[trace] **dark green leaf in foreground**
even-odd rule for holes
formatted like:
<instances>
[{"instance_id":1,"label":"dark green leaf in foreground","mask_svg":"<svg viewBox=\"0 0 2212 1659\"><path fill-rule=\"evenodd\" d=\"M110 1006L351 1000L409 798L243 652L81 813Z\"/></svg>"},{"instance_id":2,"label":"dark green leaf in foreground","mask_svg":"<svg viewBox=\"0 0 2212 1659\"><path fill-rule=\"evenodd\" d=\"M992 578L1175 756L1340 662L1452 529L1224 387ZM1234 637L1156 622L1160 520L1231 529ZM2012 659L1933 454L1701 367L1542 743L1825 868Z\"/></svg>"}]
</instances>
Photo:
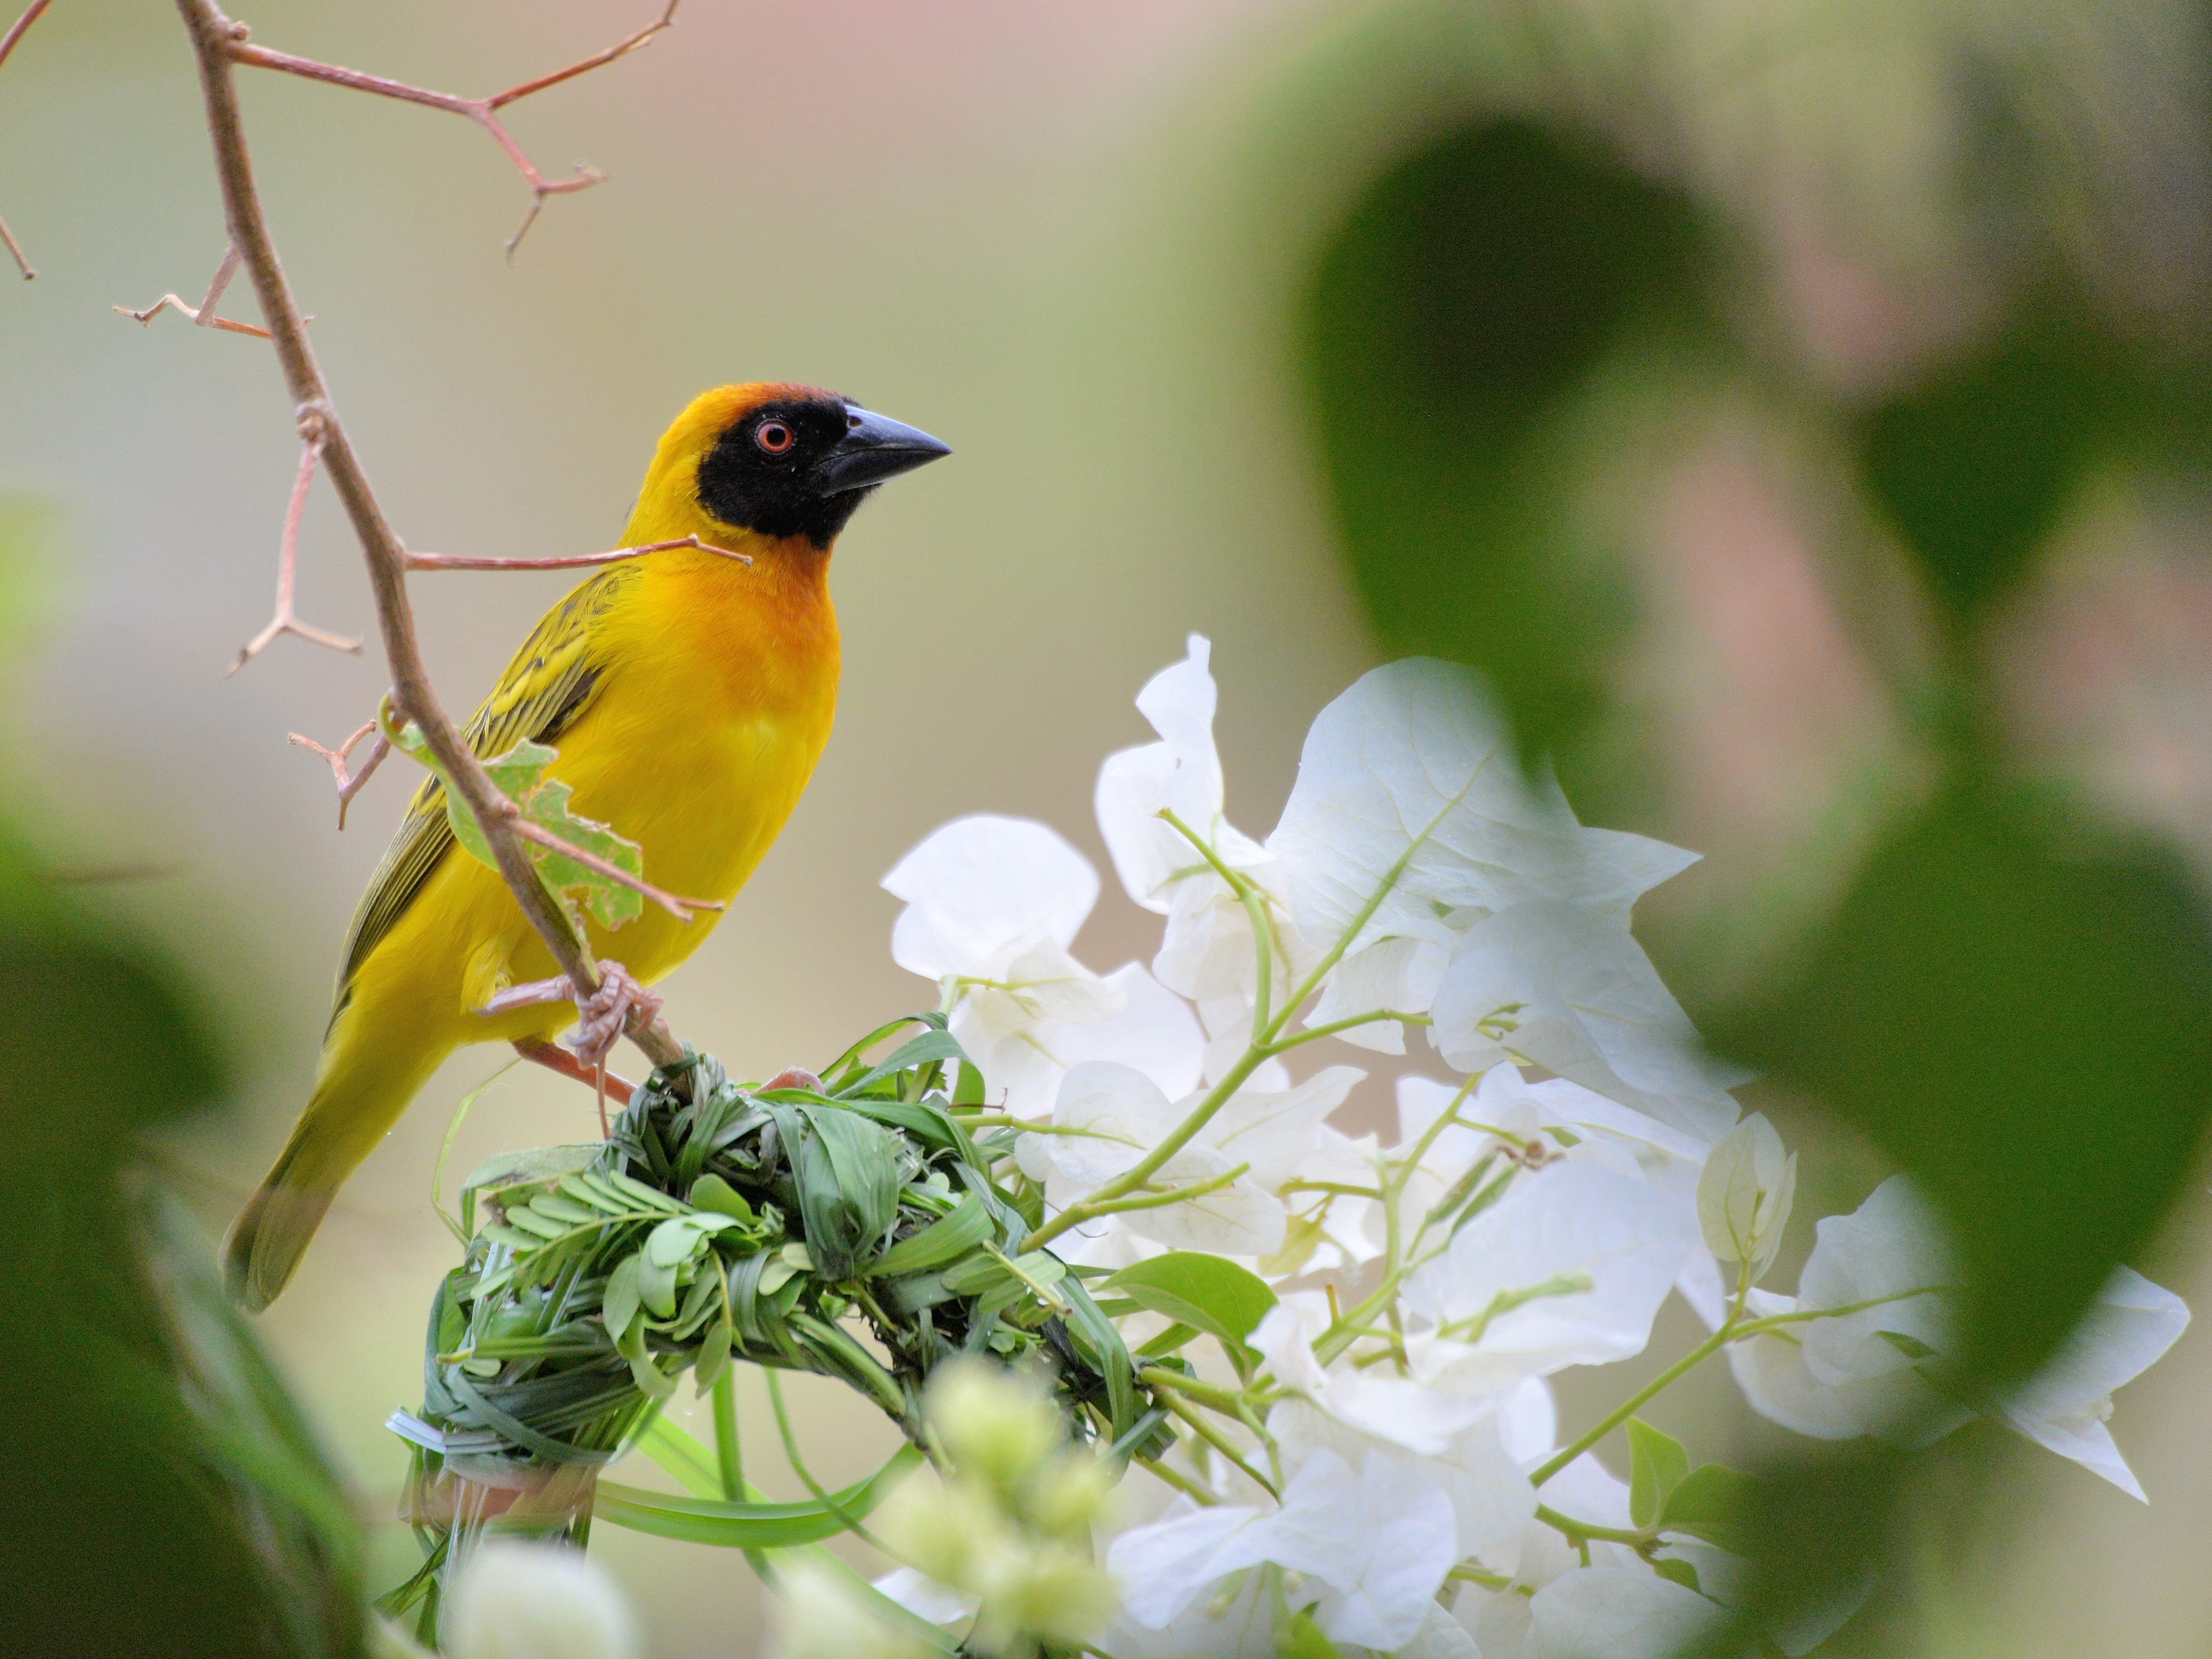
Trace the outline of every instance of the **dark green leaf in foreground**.
<instances>
[{"instance_id":1,"label":"dark green leaf in foreground","mask_svg":"<svg viewBox=\"0 0 2212 1659\"><path fill-rule=\"evenodd\" d=\"M2170 858L2091 832L1984 788L1962 784L1943 794L1869 860L1784 994L1736 1024L1723 1046L1863 1127L1939 1205L1960 1247L1967 1294L1961 1354L1971 1377L1995 1386L2030 1371L2065 1334L2115 1266L2142 1251L2189 1175L2212 1099L2212 924L2193 885Z\"/></svg>"}]
</instances>

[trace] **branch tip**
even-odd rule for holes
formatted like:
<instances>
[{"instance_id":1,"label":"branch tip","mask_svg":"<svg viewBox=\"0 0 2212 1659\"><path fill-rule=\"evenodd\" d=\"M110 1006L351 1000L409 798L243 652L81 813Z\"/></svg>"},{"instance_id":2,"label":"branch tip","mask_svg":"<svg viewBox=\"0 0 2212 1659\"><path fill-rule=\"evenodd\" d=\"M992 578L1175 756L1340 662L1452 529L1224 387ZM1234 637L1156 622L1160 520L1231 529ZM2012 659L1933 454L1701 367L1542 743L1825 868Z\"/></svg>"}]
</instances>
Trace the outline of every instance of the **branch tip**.
<instances>
[{"instance_id":1,"label":"branch tip","mask_svg":"<svg viewBox=\"0 0 2212 1659\"><path fill-rule=\"evenodd\" d=\"M327 648L359 655L362 642L304 623L296 617L294 597L298 535L309 486L324 447L329 421L327 403L317 399L300 405L299 424L305 441L301 462L284 519L274 615L264 629L247 642L226 672L226 678L234 675L277 638L289 634Z\"/></svg>"},{"instance_id":2,"label":"branch tip","mask_svg":"<svg viewBox=\"0 0 2212 1659\"><path fill-rule=\"evenodd\" d=\"M338 806L337 829L343 833L350 801L357 794L392 750L389 741L379 731L378 723L374 720L350 734L338 748L334 750L297 732L288 734L289 744L312 750L329 763L336 781ZM358 770L349 774L347 760L362 739L375 732L378 739Z\"/></svg>"},{"instance_id":3,"label":"branch tip","mask_svg":"<svg viewBox=\"0 0 2212 1659\"><path fill-rule=\"evenodd\" d=\"M577 191L605 182L606 174L579 162L575 175L563 179L547 179L507 129L497 112L507 106L612 62L644 46L673 24L678 0L672 0L661 17L610 47L552 72L484 97L468 98L248 44L244 25L231 23L224 53L233 63L279 71L465 116L483 128L503 152L532 191L532 201L519 228L503 246L509 263L541 212L547 197Z\"/></svg>"}]
</instances>

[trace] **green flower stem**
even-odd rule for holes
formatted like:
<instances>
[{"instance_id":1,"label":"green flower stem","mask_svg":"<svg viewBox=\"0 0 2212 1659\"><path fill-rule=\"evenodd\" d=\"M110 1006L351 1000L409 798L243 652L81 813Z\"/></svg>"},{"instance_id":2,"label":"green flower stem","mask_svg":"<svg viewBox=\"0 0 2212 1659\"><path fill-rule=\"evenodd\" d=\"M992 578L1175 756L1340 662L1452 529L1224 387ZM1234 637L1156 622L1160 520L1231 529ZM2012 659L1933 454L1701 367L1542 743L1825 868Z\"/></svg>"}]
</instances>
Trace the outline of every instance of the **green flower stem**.
<instances>
[{"instance_id":1,"label":"green flower stem","mask_svg":"<svg viewBox=\"0 0 2212 1659\"><path fill-rule=\"evenodd\" d=\"M1175 1490L1191 1498L1203 1507L1215 1507L1218 1499L1169 1466L1156 1460L1138 1455L1133 1461Z\"/></svg>"},{"instance_id":2,"label":"green flower stem","mask_svg":"<svg viewBox=\"0 0 2212 1659\"><path fill-rule=\"evenodd\" d=\"M1625 1422L1645 1404L1742 1333L1741 1327L1728 1322L1706 1340L1636 1393L1578 1438L1540 1466L1530 1477L1532 1485L1540 1487Z\"/></svg>"},{"instance_id":3,"label":"green flower stem","mask_svg":"<svg viewBox=\"0 0 2212 1659\"><path fill-rule=\"evenodd\" d=\"M1159 1191L1138 1191L1150 1177L1190 1139L1265 1056L1247 1055L1249 1065L1240 1063L1172 1135L1128 1171L1097 1188L1090 1198L1066 1209L1030 1235L1021 1243L1021 1254L1037 1249L1070 1228L1106 1214L1160 1206L1219 1190L1249 1171L1249 1164L1205 1181Z\"/></svg>"},{"instance_id":4,"label":"green flower stem","mask_svg":"<svg viewBox=\"0 0 2212 1659\"><path fill-rule=\"evenodd\" d=\"M1562 1533L1571 1543L1580 1545L1592 1540L1625 1544L1641 1552L1652 1548L1659 1542L1659 1534L1654 1530L1616 1528L1586 1523L1539 1503L1534 1518Z\"/></svg>"},{"instance_id":5,"label":"green flower stem","mask_svg":"<svg viewBox=\"0 0 2212 1659\"><path fill-rule=\"evenodd\" d=\"M1279 1054L1299 1046L1362 1026L1388 1020L1394 1020L1413 1025L1429 1025L1433 1024L1432 1017L1395 1010L1380 1010L1311 1028L1295 1036L1279 1039L1271 1045L1270 1054Z\"/></svg>"},{"instance_id":6,"label":"green flower stem","mask_svg":"<svg viewBox=\"0 0 2212 1659\"><path fill-rule=\"evenodd\" d=\"M1164 1407L1232 1465L1279 1502L1279 1492L1275 1486L1248 1463L1234 1444L1171 1391L1162 1391L1158 1397Z\"/></svg>"},{"instance_id":7,"label":"green flower stem","mask_svg":"<svg viewBox=\"0 0 2212 1659\"><path fill-rule=\"evenodd\" d=\"M1206 842L1171 809L1162 808L1158 816L1190 842L1213 870L1228 884L1244 908L1255 934L1256 963L1255 996L1252 1040L1255 1046L1265 1042L1271 1018L1272 969L1276 941L1260 894L1249 879L1230 867Z\"/></svg>"},{"instance_id":8,"label":"green flower stem","mask_svg":"<svg viewBox=\"0 0 2212 1659\"><path fill-rule=\"evenodd\" d=\"M1147 1387L1171 1391L1223 1413L1241 1417L1244 1399L1241 1395L1206 1383L1162 1367L1146 1366L1139 1371L1138 1381Z\"/></svg>"}]
</instances>

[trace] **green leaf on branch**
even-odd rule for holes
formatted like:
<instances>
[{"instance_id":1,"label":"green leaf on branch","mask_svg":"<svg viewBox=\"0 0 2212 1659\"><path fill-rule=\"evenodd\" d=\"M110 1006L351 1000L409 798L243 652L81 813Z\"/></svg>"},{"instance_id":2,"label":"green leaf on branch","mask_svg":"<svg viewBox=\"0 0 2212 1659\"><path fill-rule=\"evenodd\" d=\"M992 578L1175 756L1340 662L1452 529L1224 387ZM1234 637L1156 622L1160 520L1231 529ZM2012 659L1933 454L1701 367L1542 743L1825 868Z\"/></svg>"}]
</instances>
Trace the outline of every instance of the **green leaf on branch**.
<instances>
[{"instance_id":1,"label":"green leaf on branch","mask_svg":"<svg viewBox=\"0 0 2212 1659\"><path fill-rule=\"evenodd\" d=\"M576 816L568 808L573 791L568 783L545 775L558 753L550 746L526 740L483 763L489 777L528 822L632 876L642 878L642 850L605 823ZM643 898L636 890L556 849L526 841L525 851L549 891L572 910L578 906L606 929L618 928L642 915ZM416 724L396 727L389 719L380 719L382 732L393 744L428 769L441 784L447 818L459 846L485 866L497 868L489 843Z\"/></svg>"},{"instance_id":2,"label":"green leaf on branch","mask_svg":"<svg viewBox=\"0 0 2212 1659\"><path fill-rule=\"evenodd\" d=\"M1626 1425L1632 1457L1631 1511L1632 1524L1642 1529L1656 1523L1669 1498L1691 1471L1687 1453L1682 1443L1638 1419L1631 1418Z\"/></svg>"},{"instance_id":3,"label":"green leaf on branch","mask_svg":"<svg viewBox=\"0 0 2212 1659\"><path fill-rule=\"evenodd\" d=\"M1222 1257L1194 1251L1174 1251L1121 1269L1103 1282L1101 1288L1114 1291L1150 1310L1218 1338L1232 1360L1243 1367L1251 1356L1246 1340L1276 1303L1275 1294L1251 1272Z\"/></svg>"},{"instance_id":4,"label":"green leaf on branch","mask_svg":"<svg viewBox=\"0 0 2212 1659\"><path fill-rule=\"evenodd\" d=\"M1660 1531L1684 1534L1736 1554L1750 1555L1753 1547L1747 1519L1757 1494L1754 1478L1718 1464L1705 1464L1687 1472L1671 1487L1655 1522Z\"/></svg>"}]
</instances>

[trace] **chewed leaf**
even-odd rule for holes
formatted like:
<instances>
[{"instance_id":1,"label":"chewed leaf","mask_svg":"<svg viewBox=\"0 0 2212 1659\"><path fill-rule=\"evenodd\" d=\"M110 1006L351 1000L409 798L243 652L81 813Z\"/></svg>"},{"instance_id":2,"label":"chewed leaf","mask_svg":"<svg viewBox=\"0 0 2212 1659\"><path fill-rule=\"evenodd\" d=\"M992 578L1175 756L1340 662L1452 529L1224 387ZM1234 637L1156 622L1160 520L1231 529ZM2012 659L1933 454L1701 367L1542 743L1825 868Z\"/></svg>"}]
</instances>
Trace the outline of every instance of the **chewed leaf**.
<instances>
[{"instance_id":1,"label":"chewed leaf","mask_svg":"<svg viewBox=\"0 0 2212 1659\"><path fill-rule=\"evenodd\" d=\"M642 876L642 850L602 823L574 815L568 809L571 787L556 780L547 780L518 799L525 816L568 842L634 876ZM603 927L615 929L642 915L643 898L637 891L562 853L532 845L531 854L548 886L565 898L574 896Z\"/></svg>"},{"instance_id":2,"label":"chewed leaf","mask_svg":"<svg viewBox=\"0 0 2212 1659\"><path fill-rule=\"evenodd\" d=\"M569 844L633 876L642 876L642 849L604 823L574 815L569 809L571 786L545 775L558 755L554 748L526 739L483 764L491 781L520 811L523 817ZM562 853L527 842L525 849L549 890L567 905L579 905L605 928L617 928L642 915L643 897L633 889ZM431 750L419 726L410 723L400 728L387 719L380 721L386 738L433 773L441 783L447 815L458 845L486 866L496 866L489 843Z\"/></svg>"}]
</instances>

